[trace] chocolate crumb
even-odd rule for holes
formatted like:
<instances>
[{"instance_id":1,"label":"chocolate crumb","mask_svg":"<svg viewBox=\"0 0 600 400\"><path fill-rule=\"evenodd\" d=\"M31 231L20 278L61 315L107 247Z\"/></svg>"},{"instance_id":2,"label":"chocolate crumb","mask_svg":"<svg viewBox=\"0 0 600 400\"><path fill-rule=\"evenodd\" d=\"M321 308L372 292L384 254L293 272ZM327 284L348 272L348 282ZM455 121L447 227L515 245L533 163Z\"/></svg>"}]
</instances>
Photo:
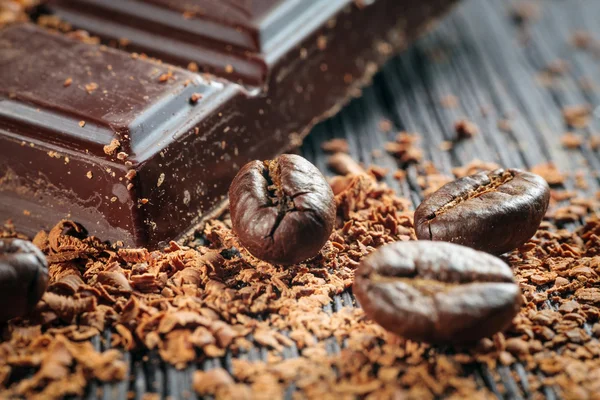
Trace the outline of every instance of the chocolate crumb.
<instances>
[{"instance_id":1,"label":"chocolate crumb","mask_svg":"<svg viewBox=\"0 0 600 400\"><path fill-rule=\"evenodd\" d=\"M334 138L329 140L322 142L321 149L326 152L335 153L340 152L345 153L349 153L349 145L346 139L340 138Z\"/></svg>"},{"instance_id":2,"label":"chocolate crumb","mask_svg":"<svg viewBox=\"0 0 600 400\"><path fill-rule=\"evenodd\" d=\"M570 38L570 41L573 46L580 49L585 49L583 50L590 49L594 45L595 41L591 34L585 31L580 30L573 32Z\"/></svg>"},{"instance_id":3,"label":"chocolate crumb","mask_svg":"<svg viewBox=\"0 0 600 400\"><path fill-rule=\"evenodd\" d=\"M196 104L201 98L202 100L203 95L200 93L193 93L190 98L190 103L192 104Z\"/></svg>"},{"instance_id":4,"label":"chocolate crumb","mask_svg":"<svg viewBox=\"0 0 600 400\"><path fill-rule=\"evenodd\" d=\"M70 77L66 79L63 84L64 87L67 87L71 85L73 80Z\"/></svg>"},{"instance_id":5,"label":"chocolate crumb","mask_svg":"<svg viewBox=\"0 0 600 400\"><path fill-rule=\"evenodd\" d=\"M393 142L387 142L385 145L385 150L396 157L402 164L417 163L421 161L423 157L423 151L415 146L418 141L418 137L416 134L412 134L405 132L400 132Z\"/></svg>"},{"instance_id":6,"label":"chocolate crumb","mask_svg":"<svg viewBox=\"0 0 600 400\"><path fill-rule=\"evenodd\" d=\"M158 80L160 83L164 83L168 81L173 78L173 75L171 71L169 71L166 73L161 74L158 78Z\"/></svg>"},{"instance_id":7,"label":"chocolate crumb","mask_svg":"<svg viewBox=\"0 0 600 400\"><path fill-rule=\"evenodd\" d=\"M358 175L359 174L364 173L364 169L351 157L347 154L339 152L332 155L328 158L328 166L335 172L341 175L354 174Z\"/></svg>"},{"instance_id":8,"label":"chocolate crumb","mask_svg":"<svg viewBox=\"0 0 600 400\"><path fill-rule=\"evenodd\" d=\"M388 174L389 170L386 168L379 166L375 165L371 165L367 170L367 174L368 173L374 176L377 180L381 180Z\"/></svg>"},{"instance_id":9,"label":"chocolate crumb","mask_svg":"<svg viewBox=\"0 0 600 400\"><path fill-rule=\"evenodd\" d=\"M98 90L98 84L94 82L92 82L85 85L85 88L88 94L92 94L97 88Z\"/></svg>"},{"instance_id":10,"label":"chocolate crumb","mask_svg":"<svg viewBox=\"0 0 600 400\"><path fill-rule=\"evenodd\" d=\"M439 145L439 149L443 151L448 151L452 149L454 145L451 141L441 141Z\"/></svg>"},{"instance_id":11,"label":"chocolate crumb","mask_svg":"<svg viewBox=\"0 0 600 400\"><path fill-rule=\"evenodd\" d=\"M555 167L554 163L548 162L550 163L545 163L537 165L530 169L530 171L539 175L543 177L547 181L549 185L562 185L565 180L565 176Z\"/></svg>"},{"instance_id":12,"label":"chocolate crumb","mask_svg":"<svg viewBox=\"0 0 600 400\"><path fill-rule=\"evenodd\" d=\"M86 122L82 120L80 121L79 122L79 126L83 128L84 127L86 123Z\"/></svg>"},{"instance_id":13,"label":"chocolate crumb","mask_svg":"<svg viewBox=\"0 0 600 400\"><path fill-rule=\"evenodd\" d=\"M110 143L110 144L104 146L103 149L104 153L108 155L113 155L116 151L121 145L120 141L116 139L112 139Z\"/></svg>"},{"instance_id":14,"label":"chocolate crumb","mask_svg":"<svg viewBox=\"0 0 600 400\"><path fill-rule=\"evenodd\" d=\"M324 36L322 35L317 38L317 48L322 51L326 49L327 45L327 38Z\"/></svg>"},{"instance_id":15,"label":"chocolate crumb","mask_svg":"<svg viewBox=\"0 0 600 400\"><path fill-rule=\"evenodd\" d=\"M583 143L583 137L580 135L576 134L572 132L566 132L561 138L561 142L563 146L569 149L576 149L580 148Z\"/></svg>"},{"instance_id":16,"label":"chocolate crumb","mask_svg":"<svg viewBox=\"0 0 600 400\"><path fill-rule=\"evenodd\" d=\"M587 105L575 105L564 107L562 110L563 119L567 125L577 128L582 128L586 127L589 123L590 118L591 114L591 108Z\"/></svg>"},{"instance_id":17,"label":"chocolate crumb","mask_svg":"<svg viewBox=\"0 0 600 400\"><path fill-rule=\"evenodd\" d=\"M510 9L510 15L514 23L519 26L523 26L530 23L539 18L540 14L540 8L539 3L533 1L527 0L523 0L513 5Z\"/></svg>"},{"instance_id":18,"label":"chocolate crumb","mask_svg":"<svg viewBox=\"0 0 600 400\"><path fill-rule=\"evenodd\" d=\"M471 138L478 133L478 127L472 122L466 119L463 119L456 122L454 126L454 129L456 133L458 140Z\"/></svg>"}]
</instances>

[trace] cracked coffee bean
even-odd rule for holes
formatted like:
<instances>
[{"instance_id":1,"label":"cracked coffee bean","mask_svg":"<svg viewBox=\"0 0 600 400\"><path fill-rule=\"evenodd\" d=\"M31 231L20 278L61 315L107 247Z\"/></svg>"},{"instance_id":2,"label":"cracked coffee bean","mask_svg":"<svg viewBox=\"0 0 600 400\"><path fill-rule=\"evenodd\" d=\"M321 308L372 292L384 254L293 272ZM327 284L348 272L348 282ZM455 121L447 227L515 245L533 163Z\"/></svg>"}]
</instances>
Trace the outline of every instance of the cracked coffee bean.
<instances>
[{"instance_id":1,"label":"cracked coffee bean","mask_svg":"<svg viewBox=\"0 0 600 400\"><path fill-rule=\"evenodd\" d=\"M490 172L482 172L466 177L458 179L443 186L424 200L417 209L414 216L416 236L422 240L446 241L463 245L494 254L502 254L521 246L535 234L548 207L550 193L548 185L543 178L535 174L515 169L500 169Z\"/></svg>"},{"instance_id":2,"label":"cracked coffee bean","mask_svg":"<svg viewBox=\"0 0 600 400\"><path fill-rule=\"evenodd\" d=\"M395 242L379 249L364 259L356 270L353 290L367 316L389 331L411 340L442 344L462 344L471 343L500 331L509 326L514 316L518 313L521 301L520 287L514 282L511 268L497 257L462 246L449 243L425 241Z\"/></svg>"},{"instance_id":3,"label":"cracked coffee bean","mask_svg":"<svg viewBox=\"0 0 600 400\"><path fill-rule=\"evenodd\" d=\"M229 189L230 209L233 230L239 238L241 244L255 257L276 264L294 264L310 258L317 254L330 236L335 222L336 207L332 190L319 170L307 160L297 155L283 155L273 160L265 161L253 161L245 165L235 177Z\"/></svg>"},{"instance_id":4,"label":"cracked coffee bean","mask_svg":"<svg viewBox=\"0 0 600 400\"><path fill-rule=\"evenodd\" d=\"M0 239L0 321L6 321L12 318L25 315L32 310L45 292L48 281L48 266L44 254L34 245L28 241L17 239Z\"/></svg>"}]
</instances>

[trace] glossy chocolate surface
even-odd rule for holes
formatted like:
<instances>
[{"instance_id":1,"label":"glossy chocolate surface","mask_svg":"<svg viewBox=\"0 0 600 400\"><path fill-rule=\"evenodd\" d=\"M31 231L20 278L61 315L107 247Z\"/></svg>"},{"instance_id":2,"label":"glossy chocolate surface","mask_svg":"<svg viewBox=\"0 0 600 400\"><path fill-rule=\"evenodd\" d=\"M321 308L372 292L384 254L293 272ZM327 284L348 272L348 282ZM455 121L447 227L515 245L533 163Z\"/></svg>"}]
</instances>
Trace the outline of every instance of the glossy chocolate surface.
<instances>
[{"instance_id":1,"label":"glossy chocolate surface","mask_svg":"<svg viewBox=\"0 0 600 400\"><path fill-rule=\"evenodd\" d=\"M107 41L118 42L130 51L142 52L172 63L185 67L194 62L203 70L246 85L261 86L268 84L278 65L286 55L324 25L332 29L340 22L339 29L351 28L355 33L346 34L346 47L356 37L362 47L374 46L369 37L375 33L380 41L391 38L379 36L383 30L388 30L396 24L408 29L415 22L421 23L427 14L435 15L445 10L452 0L431 0L426 2L389 0L368 1L338 0L232 0L225 1L193 0L50 0L50 8L56 15L75 26L89 31ZM355 24L348 16L359 8L363 13L364 23ZM329 38L326 31L317 46L324 47ZM374 20L368 15L378 9L383 12ZM315 58L313 62L324 61Z\"/></svg>"},{"instance_id":2,"label":"glossy chocolate surface","mask_svg":"<svg viewBox=\"0 0 600 400\"><path fill-rule=\"evenodd\" d=\"M0 160L0 192L5 199L0 206L0 218L12 218L31 233L48 228L62 218L75 218L86 227L95 229L107 239L118 239L130 244L153 244L166 237L174 237L188 227L206 205L213 206L222 196L214 196L209 189L235 165L231 159L223 166L224 110L235 116L237 98L246 99L238 87L204 80L199 76L180 69L134 58L125 53L46 32L32 25L17 25L0 32L0 73L5 83L0 89L0 139L3 156ZM190 100L195 93L203 96L194 105Z\"/></svg>"},{"instance_id":3,"label":"glossy chocolate surface","mask_svg":"<svg viewBox=\"0 0 600 400\"><path fill-rule=\"evenodd\" d=\"M162 60L185 66L195 61L203 70L221 75L241 83L257 86L264 84L270 71L269 65L278 54L285 54L287 50L314 30L352 0L309 1L303 0L232 0L226 1L192 0L181 1L169 0L61 0L50 2L52 11L62 18L103 38L130 42L129 50L151 53L159 53Z\"/></svg>"}]
</instances>

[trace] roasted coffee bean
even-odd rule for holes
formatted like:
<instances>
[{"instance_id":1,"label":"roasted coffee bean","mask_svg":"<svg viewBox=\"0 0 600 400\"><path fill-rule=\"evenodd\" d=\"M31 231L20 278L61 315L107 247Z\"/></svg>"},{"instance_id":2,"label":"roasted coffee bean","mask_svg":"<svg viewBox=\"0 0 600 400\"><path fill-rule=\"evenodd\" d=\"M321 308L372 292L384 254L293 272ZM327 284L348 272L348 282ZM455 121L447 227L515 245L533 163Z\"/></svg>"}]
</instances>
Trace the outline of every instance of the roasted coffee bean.
<instances>
[{"instance_id":1,"label":"roasted coffee bean","mask_svg":"<svg viewBox=\"0 0 600 400\"><path fill-rule=\"evenodd\" d=\"M28 241L17 239L0 239L0 321L6 321L12 318L25 315L33 309L46 290L48 279L48 266L44 254L34 245Z\"/></svg>"},{"instance_id":2,"label":"roasted coffee bean","mask_svg":"<svg viewBox=\"0 0 600 400\"><path fill-rule=\"evenodd\" d=\"M296 155L283 155L273 160L267 161L252 161L244 166L235 177L229 189L230 209L233 230L244 247L257 258L276 264L294 264L315 256L326 242L334 226L336 210L333 192L323 176L317 168L305 159Z\"/></svg>"},{"instance_id":3,"label":"roasted coffee bean","mask_svg":"<svg viewBox=\"0 0 600 400\"><path fill-rule=\"evenodd\" d=\"M394 242L377 250L363 260L356 271L353 290L367 316L389 331L408 339L433 343L463 344L470 343L491 335L506 328L518 312L521 300L521 293L518 285L514 282L511 270L508 265L495 256L451 243L425 241Z\"/></svg>"},{"instance_id":4,"label":"roasted coffee bean","mask_svg":"<svg viewBox=\"0 0 600 400\"><path fill-rule=\"evenodd\" d=\"M534 235L547 209L550 195L548 184L543 178L535 174L515 169L499 169L491 172L482 172L466 177L458 179L443 186L424 200L417 209L414 216L416 234L419 239L425 240L446 241L467 246L494 254L501 254L521 246Z\"/></svg>"}]
</instances>

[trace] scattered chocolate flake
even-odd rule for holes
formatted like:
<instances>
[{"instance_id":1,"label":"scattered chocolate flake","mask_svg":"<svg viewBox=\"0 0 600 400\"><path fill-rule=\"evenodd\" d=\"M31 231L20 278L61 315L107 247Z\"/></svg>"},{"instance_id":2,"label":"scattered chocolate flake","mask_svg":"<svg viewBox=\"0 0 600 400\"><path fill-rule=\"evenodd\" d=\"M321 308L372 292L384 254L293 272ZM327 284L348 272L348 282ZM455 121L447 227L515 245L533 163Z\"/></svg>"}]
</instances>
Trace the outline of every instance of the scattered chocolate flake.
<instances>
[{"instance_id":1,"label":"scattered chocolate flake","mask_svg":"<svg viewBox=\"0 0 600 400\"><path fill-rule=\"evenodd\" d=\"M549 185L562 185L565 180L565 176L555 167L554 163L548 162L550 163L545 163L534 166L530 171L539 175L543 177L547 181Z\"/></svg>"},{"instance_id":2,"label":"scattered chocolate flake","mask_svg":"<svg viewBox=\"0 0 600 400\"><path fill-rule=\"evenodd\" d=\"M28 16L27 12L36 2L32 0L5 0L0 3L0 27L10 24L18 22L24 22L28 20Z\"/></svg>"},{"instance_id":3,"label":"scattered chocolate flake","mask_svg":"<svg viewBox=\"0 0 600 400\"><path fill-rule=\"evenodd\" d=\"M190 62L187 67L188 70L193 72L197 72L199 71L199 67L197 63L195 62Z\"/></svg>"},{"instance_id":4,"label":"scattered chocolate flake","mask_svg":"<svg viewBox=\"0 0 600 400\"><path fill-rule=\"evenodd\" d=\"M86 123L86 122L82 120L80 121L79 122L79 126L83 128L84 127Z\"/></svg>"},{"instance_id":5,"label":"scattered chocolate flake","mask_svg":"<svg viewBox=\"0 0 600 400\"><path fill-rule=\"evenodd\" d=\"M567 125L577 128L582 128L586 127L589 123L590 118L591 114L591 109L589 105L575 105L564 107L562 110L563 119Z\"/></svg>"},{"instance_id":6,"label":"scattered chocolate flake","mask_svg":"<svg viewBox=\"0 0 600 400\"><path fill-rule=\"evenodd\" d=\"M510 8L509 13L513 21L516 25L521 26L528 24L539 18L540 14L540 7L539 3L529 0L524 0L516 3Z\"/></svg>"},{"instance_id":7,"label":"scattered chocolate flake","mask_svg":"<svg viewBox=\"0 0 600 400\"><path fill-rule=\"evenodd\" d=\"M439 145L439 149L443 151L448 151L452 149L454 145L453 142L449 141L441 141Z\"/></svg>"},{"instance_id":8,"label":"scattered chocolate flake","mask_svg":"<svg viewBox=\"0 0 600 400\"><path fill-rule=\"evenodd\" d=\"M100 38L95 36L91 36L87 31L81 30L73 30L69 24L64 22L57 18L59 25L58 29L62 30L66 32L66 36L75 40L82 42L82 43L98 45L100 42ZM40 21L38 18L38 23Z\"/></svg>"},{"instance_id":9,"label":"scattered chocolate flake","mask_svg":"<svg viewBox=\"0 0 600 400\"><path fill-rule=\"evenodd\" d=\"M591 48L595 44L595 40L592 35L588 32L580 30L573 32L570 38L570 41L573 46L577 48L586 50Z\"/></svg>"},{"instance_id":10,"label":"scattered chocolate flake","mask_svg":"<svg viewBox=\"0 0 600 400\"><path fill-rule=\"evenodd\" d=\"M454 129L456 133L458 140L471 138L476 135L479 131L477 125L470 121L465 119L463 119L456 122L454 126Z\"/></svg>"},{"instance_id":11,"label":"scattered chocolate flake","mask_svg":"<svg viewBox=\"0 0 600 400\"><path fill-rule=\"evenodd\" d=\"M190 98L190 103L192 104L196 104L201 98L202 100L203 95L200 93L193 93Z\"/></svg>"},{"instance_id":12,"label":"scattered chocolate flake","mask_svg":"<svg viewBox=\"0 0 600 400\"><path fill-rule=\"evenodd\" d=\"M406 171L399 169L395 171L393 175L393 178L400 181L404 180L406 177Z\"/></svg>"},{"instance_id":13,"label":"scattered chocolate flake","mask_svg":"<svg viewBox=\"0 0 600 400\"><path fill-rule=\"evenodd\" d=\"M577 171L575 174L575 186L580 189L585 190L589 189L589 185L586 179L584 171Z\"/></svg>"},{"instance_id":14,"label":"scattered chocolate flake","mask_svg":"<svg viewBox=\"0 0 600 400\"><path fill-rule=\"evenodd\" d=\"M85 88L88 94L92 94L97 88L98 90L98 84L94 82L92 82L85 85Z\"/></svg>"},{"instance_id":15,"label":"scattered chocolate flake","mask_svg":"<svg viewBox=\"0 0 600 400\"><path fill-rule=\"evenodd\" d=\"M419 139L417 135L405 132L401 132L396 135L395 141L385 143L385 150L389 153L393 155L399 160L401 164L417 163L421 161L423 157L423 153L421 149L415 146Z\"/></svg>"},{"instance_id":16,"label":"scattered chocolate flake","mask_svg":"<svg viewBox=\"0 0 600 400\"><path fill-rule=\"evenodd\" d=\"M561 138L561 142L563 146L569 149L576 149L580 148L583 143L583 138L581 135L573 133L574 132L566 132Z\"/></svg>"},{"instance_id":17,"label":"scattered chocolate flake","mask_svg":"<svg viewBox=\"0 0 600 400\"><path fill-rule=\"evenodd\" d=\"M368 168L367 173L371 174L373 176L378 180L382 179L386 176L389 171L387 168L382 167L375 165L373 165Z\"/></svg>"},{"instance_id":18,"label":"scattered chocolate flake","mask_svg":"<svg viewBox=\"0 0 600 400\"><path fill-rule=\"evenodd\" d=\"M565 60L561 59L556 59L550 63L542 70L536 75L536 79L538 83L542 86L547 87L552 87L556 82L556 78L563 76L568 72L570 67L569 63Z\"/></svg>"},{"instance_id":19,"label":"scattered chocolate flake","mask_svg":"<svg viewBox=\"0 0 600 400\"><path fill-rule=\"evenodd\" d=\"M104 146L103 149L104 153L108 155L113 155L116 151L121 145L120 141L116 139L112 139L110 143L110 144Z\"/></svg>"},{"instance_id":20,"label":"scattered chocolate flake","mask_svg":"<svg viewBox=\"0 0 600 400\"><path fill-rule=\"evenodd\" d=\"M563 59L556 59L548 64L545 69L548 73L553 74L551 75L559 76L563 75L569 71L570 67L570 66L569 62Z\"/></svg>"},{"instance_id":21,"label":"scattered chocolate flake","mask_svg":"<svg viewBox=\"0 0 600 400\"><path fill-rule=\"evenodd\" d=\"M344 153L339 152L332 155L328 158L328 165L332 170L341 175L354 174L359 174L364 173L364 169L350 156Z\"/></svg>"},{"instance_id":22,"label":"scattered chocolate flake","mask_svg":"<svg viewBox=\"0 0 600 400\"><path fill-rule=\"evenodd\" d=\"M340 138L332 138L332 139L322 142L321 149L326 152L333 153L339 153L337 152L345 153L349 153L349 145L346 139Z\"/></svg>"},{"instance_id":23,"label":"scattered chocolate flake","mask_svg":"<svg viewBox=\"0 0 600 400\"><path fill-rule=\"evenodd\" d=\"M92 179L93 177L93 173L91 171L87 171L86 176L88 179Z\"/></svg>"},{"instance_id":24,"label":"scattered chocolate flake","mask_svg":"<svg viewBox=\"0 0 600 400\"><path fill-rule=\"evenodd\" d=\"M64 87L67 87L71 85L73 80L70 77L66 79L63 84Z\"/></svg>"},{"instance_id":25,"label":"scattered chocolate flake","mask_svg":"<svg viewBox=\"0 0 600 400\"><path fill-rule=\"evenodd\" d=\"M161 74L158 78L158 80L160 83L164 83L168 81L174 77L172 72L170 71L169 71L166 73Z\"/></svg>"}]
</instances>

